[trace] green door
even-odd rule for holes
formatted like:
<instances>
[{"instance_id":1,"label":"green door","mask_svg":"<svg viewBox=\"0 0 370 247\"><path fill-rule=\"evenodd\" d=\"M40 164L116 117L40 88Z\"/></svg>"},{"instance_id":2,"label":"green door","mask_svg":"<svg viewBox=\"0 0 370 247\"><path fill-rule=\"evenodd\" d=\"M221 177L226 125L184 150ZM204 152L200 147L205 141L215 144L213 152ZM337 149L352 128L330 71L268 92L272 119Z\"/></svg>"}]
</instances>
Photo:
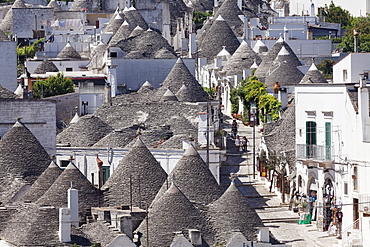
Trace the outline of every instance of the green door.
<instances>
[{"instance_id":1,"label":"green door","mask_svg":"<svg viewBox=\"0 0 370 247\"><path fill-rule=\"evenodd\" d=\"M326 122L325 125L325 156L326 160L331 160L331 124L330 122Z\"/></svg>"},{"instance_id":2,"label":"green door","mask_svg":"<svg viewBox=\"0 0 370 247\"><path fill-rule=\"evenodd\" d=\"M307 121L306 124L306 158L312 158L316 157L316 146L317 142L316 133L316 122L311 121Z\"/></svg>"}]
</instances>

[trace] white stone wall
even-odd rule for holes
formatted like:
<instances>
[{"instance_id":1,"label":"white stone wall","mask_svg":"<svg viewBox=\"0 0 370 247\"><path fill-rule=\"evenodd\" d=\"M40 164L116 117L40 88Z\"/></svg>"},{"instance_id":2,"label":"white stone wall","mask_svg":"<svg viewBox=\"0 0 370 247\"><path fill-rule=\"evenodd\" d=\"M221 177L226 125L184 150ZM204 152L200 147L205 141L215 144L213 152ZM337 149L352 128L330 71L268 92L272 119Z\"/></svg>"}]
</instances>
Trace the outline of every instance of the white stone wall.
<instances>
[{"instance_id":1,"label":"white stone wall","mask_svg":"<svg viewBox=\"0 0 370 247\"><path fill-rule=\"evenodd\" d=\"M360 74L363 74L366 70L370 71L370 65L369 67L370 57L370 53L350 53L345 57L333 66L333 83L358 83L360 78ZM347 79L345 79L345 75L343 74L347 74ZM343 72L346 71L348 72Z\"/></svg>"},{"instance_id":2,"label":"white stone wall","mask_svg":"<svg viewBox=\"0 0 370 247\"><path fill-rule=\"evenodd\" d=\"M16 90L17 86L17 63L16 46L16 42L8 41L0 41L0 55L1 53L0 60L0 85L4 86L4 87L13 92Z\"/></svg>"},{"instance_id":3,"label":"white stone wall","mask_svg":"<svg viewBox=\"0 0 370 247\"><path fill-rule=\"evenodd\" d=\"M94 184L98 185L98 175L96 159L96 154L98 154L100 159L104 162L102 166L110 166L110 172L111 176L121 160L129 150L127 149L115 149L108 152L108 148L104 149L90 148L59 147L57 146L56 156L57 160L56 161L59 166L61 166L62 161L68 161L71 155L74 159L73 162L86 177L92 183L92 172L94 175ZM151 149L150 151L165 171L169 174L173 169L184 153L184 150L159 150ZM219 183L219 171L220 159L224 152L219 150L210 150L210 170ZM199 153L204 160L206 160L206 149L202 150L198 150ZM108 156L110 162L108 162Z\"/></svg>"},{"instance_id":4,"label":"white stone wall","mask_svg":"<svg viewBox=\"0 0 370 247\"><path fill-rule=\"evenodd\" d=\"M36 137L50 155L55 154L56 132L56 106L53 101L41 100L16 100L12 99L10 100L0 100L0 136L3 136L15 123L18 117L22 118L21 120L26 126Z\"/></svg>"},{"instance_id":5,"label":"white stone wall","mask_svg":"<svg viewBox=\"0 0 370 247\"><path fill-rule=\"evenodd\" d=\"M126 84L128 89L134 90L138 90L147 79L154 88L159 88L171 70L175 63L176 63L177 59L129 59L111 58L111 65L117 65L116 76L117 85L122 85ZM183 59L185 64L193 75L195 74L195 59Z\"/></svg>"}]
</instances>

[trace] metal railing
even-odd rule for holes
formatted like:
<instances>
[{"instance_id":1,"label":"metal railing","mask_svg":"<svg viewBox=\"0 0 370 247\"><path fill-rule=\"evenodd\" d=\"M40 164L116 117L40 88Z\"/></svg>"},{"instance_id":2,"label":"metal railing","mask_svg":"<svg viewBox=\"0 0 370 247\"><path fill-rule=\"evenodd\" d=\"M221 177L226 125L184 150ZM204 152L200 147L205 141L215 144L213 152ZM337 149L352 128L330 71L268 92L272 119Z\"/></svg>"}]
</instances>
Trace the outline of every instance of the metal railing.
<instances>
[{"instance_id":1,"label":"metal railing","mask_svg":"<svg viewBox=\"0 0 370 247\"><path fill-rule=\"evenodd\" d=\"M300 159L309 159L321 161L329 161L333 160L333 152L334 148L330 146L322 145L313 145L301 144L297 144L297 158Z\"/></svg>"},{"instance_id":2,"label":"metal railing","mask_svg":"<svg viewBox=\"0 0 370 247\"><path fill-rule=\"evenodd\" d=\"M351 246L351 241L355 238L360 236L361 239L361 237L360 224L360 219L357 219L351 224L342 230L342 236L343 240L342 242L342 246Z\"/></svg>"}]
</instances>

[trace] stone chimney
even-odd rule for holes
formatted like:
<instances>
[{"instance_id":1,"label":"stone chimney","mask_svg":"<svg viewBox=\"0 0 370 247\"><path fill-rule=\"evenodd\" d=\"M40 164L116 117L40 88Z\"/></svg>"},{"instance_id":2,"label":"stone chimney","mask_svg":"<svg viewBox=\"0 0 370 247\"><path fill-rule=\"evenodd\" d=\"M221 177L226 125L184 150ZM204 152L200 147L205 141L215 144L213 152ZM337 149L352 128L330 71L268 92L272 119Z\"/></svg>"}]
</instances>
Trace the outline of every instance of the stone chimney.
<instances>
[{"instance_id":1,"label":"stone chimney","mask_svg":"<svg viewBox=\"0 0 370 247\"><path fill-rule=\"evenodd\" d=\"M78 201L78 190L73 188L72 185L70 189L68 189L68 208L70 209L71 219L71 224L77 227L79 227L79 219L78 212L79 214Z\"/></svg>"},{"instance_id":2,"label":"stone chimney","mask_svg":"<svg viewBox=\"0 0 370 247\"><path fill-rule=\"evenodd\" d=\"M269 229L266 227L259 227L257 231L257 240L260 242L269 243L270 241L269 233Z\"/></svg>"},{"instance_id":3,"label":"stone chimney","mask_svg":"<svg viewBox=\"0 0 370 247\"><path fill-rule=\"evenodd\" d=\"M69 208L60 208L59 211L59 240L62 242L70 242L71 240L71 213Z\"/></svg>"},{"instance_id":4,"label":"stone chimney","mask_svg":"<svg viewBox=\"0 0 370 247\"><path fill-rule=\"evenodd\" d=\"M202 241L201 232L199 230L195 229L189 229L189 235L190 241L193 246L200 246L202 245Z\"/></svg>"}]
</instances>

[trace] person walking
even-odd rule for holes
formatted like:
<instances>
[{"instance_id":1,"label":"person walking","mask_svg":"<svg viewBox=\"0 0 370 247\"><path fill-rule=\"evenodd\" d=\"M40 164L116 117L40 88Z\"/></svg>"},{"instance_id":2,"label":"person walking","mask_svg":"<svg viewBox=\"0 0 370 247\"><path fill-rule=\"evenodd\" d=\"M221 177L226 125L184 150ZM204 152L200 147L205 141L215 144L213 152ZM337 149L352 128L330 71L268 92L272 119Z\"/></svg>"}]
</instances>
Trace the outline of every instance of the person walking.
<instances>
[{"instance_id":1,"label":"person walking","mask_svg":"<svg viewBox=\"0 0 370 247\"><path fill-rule=\"evenodd\" d=\"M242 150L245 152L247 151L248 140L244 135L241 141Z\"/></svg>"},{"instance_id":2,"label":"person walking","mask_svg":"<svg viewBox=\"0 0 370 247\"><path fill-rule=\"evenodd\" d=\"M241 141L238 134L237 136L236 134L235 142L235 146L237 154L240 150L241 146L239 145L241 145Z\"/></svg>"},{"instance_id":3,"label":"person walking","mask_svg":"<svg viewBox=\"0 0 370 247\"><path fill-rule=\"evenodd\" d=\"M234 138L235 140L237 133L238 125L236 121L237 120L233 120L231 129L232 131L232 138Z\"/></svg>"}]
</instances>

